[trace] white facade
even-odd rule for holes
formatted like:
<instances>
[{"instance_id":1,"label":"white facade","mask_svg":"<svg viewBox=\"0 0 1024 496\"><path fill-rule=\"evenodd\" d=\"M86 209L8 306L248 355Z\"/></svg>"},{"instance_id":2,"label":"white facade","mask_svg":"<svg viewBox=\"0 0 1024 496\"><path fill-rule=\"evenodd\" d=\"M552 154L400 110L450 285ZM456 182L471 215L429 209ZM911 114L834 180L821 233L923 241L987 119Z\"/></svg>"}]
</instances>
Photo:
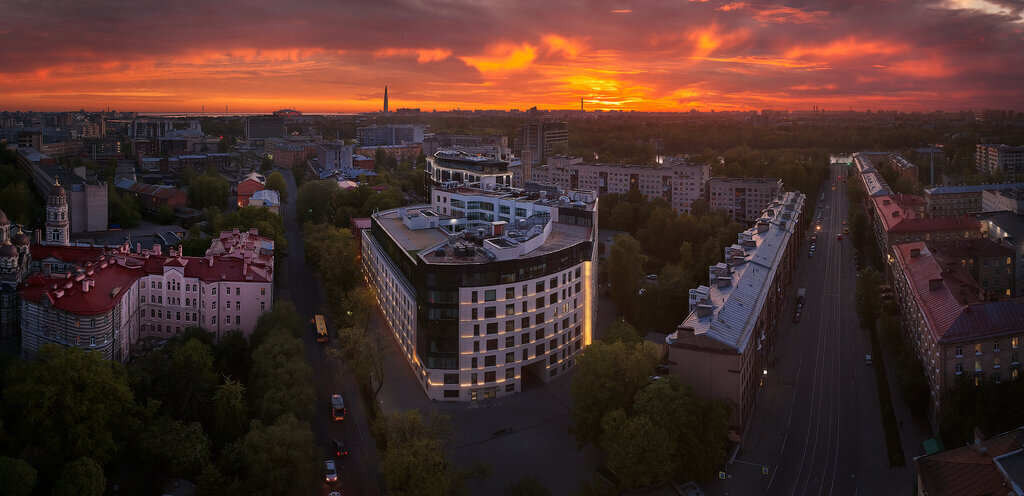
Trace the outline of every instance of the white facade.
<instances>
[{"instance_id":1,"label":"white facade","mask_svg":"<svg viewBox=\"0 0 1024 496\"><path fill-rule=\"evenodd\" d=\"M992 174L998 171L1009 173L1024 173L1024 146L1010 146L1003 144L978 144L976 147L976 167L979 172L986 174Z\"/></svg>"},{"instance_id":2,"label":"white facade","mask_svg":"<svg viewBox=\"0 0 1024 496\"><path fill-rule=\"evenodd\" d=\"M659 166L585 163L580 158L564 157L550 157L547 166L533 168L529 178L515 178L516 185L528 181L555 185L567 190L580 189L595 191L598 195L611 194L625 194L635 189L649 199L662 198L678 213L691 213L693 202L704 197L704 187L710 176L710 166L682 161L673 161Z\"/></svg>"},{"instance_id":3,"label":"white facade","mask_svg":"<svg viewBox=\"0 0 1024 496\"><path fill-rule=\"evenodd\" d=\"M775 198L783 193L783 184L781 179L775 178L743 178L715 177L707 181L707 197L710 209L725 211L738 222L754 222Z\"/></svg>"},{"instance_id":4,"label":"white facade","mask_svg":"<svg viewBox=\"0 0 1024 496\"><path fill-rule=\"evenodd\" d=\"M362 231L362 254L366 277L376 290L378 302L399 344L430 399L446 401L476 401L522 391L524 378L533 377L543 383L574 367L576 354L592 341L592 322L596 315L596 225L583 226L588 220L575 221L561 208L572 209L574 215L590 212L589 222L596 222L596 201L589 195L590 202L528 199L521 194L502 194L462 189L432 191L432 205L376 213L372 228ZM451 336L457 344L453 359L432 357L429 350L419 349L430 341L426 333L430 322L449 321ZM467 254L459 255L453 244L472 239L485 225L488 229ZM478 216L471 222L466 218L476 212L494 214L493 222ZM478 207L459 211L459 216L451 216L452 204ZM528 219L529 230L516 230L516 219ZM562 253L574 253L579 259L543 258ZM509 221L498 220L505 205ZM392 261L389 252L403 258ZM519 263L536 257L536 263ZM457 283L442 282L446 276Z\"/></svg>"}]
</instances>

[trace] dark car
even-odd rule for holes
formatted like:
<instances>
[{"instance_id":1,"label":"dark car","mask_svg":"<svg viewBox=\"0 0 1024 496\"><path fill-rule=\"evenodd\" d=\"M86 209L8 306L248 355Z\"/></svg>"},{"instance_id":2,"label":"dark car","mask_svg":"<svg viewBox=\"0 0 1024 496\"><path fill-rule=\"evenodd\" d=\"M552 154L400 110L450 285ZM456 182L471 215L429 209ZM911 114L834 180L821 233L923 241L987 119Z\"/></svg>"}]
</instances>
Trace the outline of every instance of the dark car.
<instances>
[{"instance_id":1,"label":"dark car","mask_svg":"<svg viewBox=\"0 0 1024 496\"><path fill-rule=\"evenodd\" d=\"M793 319L793 323L799 323L801 318L801 313L795 313Z\"/></svg>"},{"instance_id":2,"label":"dark car","mask_svg":"<svg viewBox=\"0 0 1024 496\"><path fill-rule=\"evenodd\" d=\"M339 457L343 457L348 455L348 451L346 446L343 441L337 439L333 439L333 444L335 455Z\"/></svg>"}]
</instances>

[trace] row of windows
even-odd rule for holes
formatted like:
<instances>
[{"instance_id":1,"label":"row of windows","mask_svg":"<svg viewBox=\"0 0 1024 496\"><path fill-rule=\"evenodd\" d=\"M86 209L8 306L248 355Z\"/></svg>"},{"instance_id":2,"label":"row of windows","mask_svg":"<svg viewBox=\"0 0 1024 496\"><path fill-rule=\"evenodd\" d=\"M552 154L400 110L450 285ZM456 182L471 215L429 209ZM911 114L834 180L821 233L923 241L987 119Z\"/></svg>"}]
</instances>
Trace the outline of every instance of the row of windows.
<instances>
[{"instance_id":1,"label":"row of windows","mask_svg":"<svg viewBox=\"0 0 1024 496\"><path fill-rule=\"evenodd\" d=\"M1011 349L1018 349L1020 344L1020 337L1013 337L1010 339ZM980 342L974 345L974 351L975 355L983 355L983 346ZM997 340L992 343L992 352L1001 352L1001 342ZM955 347L955 356L959 358L963 356L963 347ZM1017 354L1013 354L1014 360L1015 363Z\"/></svg>"},{"instance_id":2,"label":"row of windows","mask_svg":"<svg viewBox=\"0 0 1024 496\"><path fill-rule=\"evenodd\" d=\"M556 276L549 279L547 288L544 281L542 280L535 283L535 294L543 292L547 289L554 289L558 287L559 278ZM569 272L563 273L561 277L562 284L565 285L571 280L577 279L581 277L581 268L577 267L574 274ZM493 289L483 291L483 302L497 301L498 290ZM504 289L504 299L516 299L516 286L509 286ZM471 303L479 303L479 291L477 291L471 291ZM528 285L523 284L521 287L520 297L524 297L528 295ZM575 286L575 292L581 292L581 283L577 282ZM543 298L538 298L538 306L543 305L540 302ZM563 291L563 298L567 297L565 288ZM558 293L553 293L549 296L556 297ZM553 299L552 304L557 301Z\"/></svg>"},{"instance_id":3,"label":"row of windows","mask_svg":"<svg viewBox=\"0 0 1024 496\"><path fill-rule=\"evenodd\" d=\"M168 282L168 290L176 291L180 291L181 283L173 280ZM185 284L185 292L194 292L199 289L198 284ZM155 281L150 285L150 289L163 290L163 281ZM232 288L229 286L225 286L225 294L229 295L232 294ZM234 289L234 294L241 295L241 287L236 286ZM217 295L217 286L212 286L211 291L211 295ZM141 281L141 289L147 289L147 281ZM266 296L266 288L260 288L260 296ZM205 288L203 288L203 294L205 294Z\"/></svg>"}]
</instances>

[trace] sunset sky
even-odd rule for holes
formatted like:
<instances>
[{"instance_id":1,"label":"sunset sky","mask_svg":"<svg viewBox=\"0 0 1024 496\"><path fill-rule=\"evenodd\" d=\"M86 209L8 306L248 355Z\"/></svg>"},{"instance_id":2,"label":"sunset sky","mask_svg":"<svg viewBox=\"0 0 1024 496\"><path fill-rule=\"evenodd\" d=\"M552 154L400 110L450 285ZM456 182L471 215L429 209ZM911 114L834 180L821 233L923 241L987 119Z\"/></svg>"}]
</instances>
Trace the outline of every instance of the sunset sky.
<instances>
[{"instance_id":1,"label":"sunset sky","mask_svg":"<svg viewBox=\"0 0 1024 496\"><path fill-rule=\"evenodd\" d=\"M952 110L990 108L1024 110L1024 0L858 1L854 0L769 2L714 0L613 1L507 0L376 0L335 2L260 0L241 2L178 0L170 1L6 0L0 10L0 110L112 109L141 111L212 112L266 112L290 106L308 113L379 111L385 85L389 86L390 108L439 109L578 108L583 97L588 108L667 111L765 109L845 109Z\"/></svg>"}]
</instances>

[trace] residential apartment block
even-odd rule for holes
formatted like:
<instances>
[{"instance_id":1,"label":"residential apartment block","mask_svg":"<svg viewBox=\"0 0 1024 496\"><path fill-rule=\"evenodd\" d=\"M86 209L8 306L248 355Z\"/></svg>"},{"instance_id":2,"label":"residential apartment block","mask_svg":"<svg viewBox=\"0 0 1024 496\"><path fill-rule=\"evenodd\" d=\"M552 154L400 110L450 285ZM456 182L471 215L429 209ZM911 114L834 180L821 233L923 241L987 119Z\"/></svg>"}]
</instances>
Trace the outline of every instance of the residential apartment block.
<instances>
[{"instance_id":1,"label":"residential apartment block","mask_svg":"<svg viewBox=\"0 0 1024 496\"><path fill-rule=\"evenodd\" d=\"M986 190L982 192L982 212L999 212L1003 211L1010 212L1014 214L1024 214L1024 187L1019 188L1005 188Z\"/></svg>"},{"instance_id":2,"label":"residential apartment block","mask_svg":"<svg viewBox=\"0 0 1024 496\"><path fill-rule=\"evenodd\" d=\"M573 368L577 354L591 342L597 302L595 293L596 273L597 200L593 192L569 192L566 197L545 198L505 188L487 190L457 186L432 189L431 204L374 213L370 228L362 230L362 256L364 272L376 291L378 301L396 340L429 398L437 401L473 401L521 392L524 381L546 382Z\"/></svg>"},{"instance_id":3,"label":"residential apartment block","mask_svg":"<svg viewBox=\"0 0 1024 496\"><path fill-rule=\"evenodd\" d=\"M922 198L911 195L886 195L870 197L870 205L877 244L884 257L892 255L892 246L897 244L920 241L964 240L982 237L980 222L970 216L937 218L924 216L926 205Z\"/></svg>"},{"instance_id":4,"label":"residential apartment block","mask_svg":"<svg viewBox=\"0 0 1024 496\"><path fill-rule=\"evenodd\" d=\"M134 252L129 245L104 249L97 260L87 260L79 265L67 264L69 272L57 273L48 270L29 276L22 285L20 316L22 357L34 358L40 347L48 343L98 351L106 359L125 361L132 355L133 348L146 338L163 339L182 332L187 327L202 326L220 338L233 329L251 334L259 316L273 304L273 240L262 237L254 230L222 232L212 243L205 257L187 257L172 249L165 255L159 245L147 250L138 245ZM95 247L66 247L50 253L49 257L76 256L76 251L95 251Z\"/></svg>"},{"instance_id":5,"label":"residential apartment block","mask_svg":"<svg viewBox=\"0 0 1024 496\"><path fill-rule=\"evenodd\" d=\"M611 193L624 194L636 189L649 200L656 198L664 199L677 213L691 213L693 202L704 197L706 183L710 178L710 166L677 159L658 165L635 165L586 163L580 158L560 156L548 158L547 165L532 168L531 177L513 178L514 183L523 184L527 181L555 185L565 190L582 189L595 191L599 196ZM517 175L522 176L526 168L517 168Z\"/></svg>"},{"instance_id":6,"label":"residential apartment block","mask_svg":"<svg viewBox=\"0 0 1024 496\"><path fill-rule=\"evenodd\" d=\"M736 244L725 248L724 261L709 267L709 285L690 290L690 312L674 333L666 338L671 373L680 376L700 396L724 400L731 406L730 435L733 439L741 438L752 413L764 370L773 348L779 323L785 310L784 304L798 257L804 228L801 224L805 195L788 192L778 196L770 202L751 228L739 233Z\"/></svg>"},{"instance_id":7,"label":"residential apartment block","mask_svg":"<svg viewBox=\"0 0 1024 496\"><path fill-rule=\"evenodd\" d=\"M706 182L705 191L705 196L712 211L719 210L726 212L737 221L743 223L752 223L761 216L761 212L783 192L783 183L781 179L775 178L746 178L712 177Z\"/></svg>"},{"instance_id":8,"label":"residential apartment block","mask_svg":"<svg viewBox=\"0 0 1024 496\"><path fill-rule=\"evenodd\" d=\"M512 151L509 147L507 137L500 135L464 135L440 133L424 137L423 142L423 155L432 156L438 151L444 149L455 149L469 153L478 154L508 162L512 160Z\"/></svg>"},{"instance_id":9,"label":"residential apartment block","mask_svg":"<svg viewBox=\"0 0 1024 496\"><path fill-rule=\"evenodd\" d=\"M968 215L990 210L985 210L983 196L986 191L1007 189L1012 190L1024 190L1024 183L1012 183L1010 184L992 184L949 186L941 186L925 189L925 198L927 205L926 213L933 217L942 217Z\"/></svg>"},{"instance_id":10,"label":"residential apartment block","mask_svg":"<svg viewBox=\"0 0 1024 496\"><path fill-rule=\"evenodd\" d=\"M987 174L992 174L998 171L1005 173L1018 174L1024 173L1024 146L1011 146L1003 144L976 144L976 167L979 172Z\"/></svg>"},{"instance_id":11,"label":"residential apartment block","mask_svg":"<svg viewBox=\"0 0 1024 496\"><path fill-rule=\"evenodd\" d=\"M1009 246L1013 251L1013 264L1015 268L1015 296L1024 296L1024 216L1014 214L1010 212L992 212L979 214L978 217L981 223L981 230L989 238Z\"/></svg>"},{"instance_id":12,"label":"residential apartment block","mask_svg":"<svg viewBox=\"0 0 1024 496\"><path fill-rule=\"evenodd\" d=\"M410 125L390 125L382 126L374 125L357 128L356 132L358 141L361 147L399 145L413 143L422 143L424 139L424 131L426 126L409 124Z\"/></svg>"},{"instance_id":13,"label":"residential apartment block","mask_svg":"<svg viewBox=\"0 0 1024 496\"><path fill-rule=\"evenodd\" d=\"M545 120L527 121L518 128L513 148L518 157L525 161L529 161L530 165L545 164L549 157L568 152L568 125L565 121Z\"/></svg>"},{"instance_id":14,"label":"residential apartment block","mask_svg":"<svg viewBox=\"0 0 1024 496\"><path fill-rule=\"evenodd\" d=\"M902 325L924 366L931 390L932 400L931 413L939 412L944 393L961 377L976 382L989 378L997 382L1018 378L1022 339L1024 335L1024 298L984 301L985 293L967 271L954 261L943 261L923 242L911 242L893 246L893 285L897 298Z\"/></svg>"}]
</instances>

